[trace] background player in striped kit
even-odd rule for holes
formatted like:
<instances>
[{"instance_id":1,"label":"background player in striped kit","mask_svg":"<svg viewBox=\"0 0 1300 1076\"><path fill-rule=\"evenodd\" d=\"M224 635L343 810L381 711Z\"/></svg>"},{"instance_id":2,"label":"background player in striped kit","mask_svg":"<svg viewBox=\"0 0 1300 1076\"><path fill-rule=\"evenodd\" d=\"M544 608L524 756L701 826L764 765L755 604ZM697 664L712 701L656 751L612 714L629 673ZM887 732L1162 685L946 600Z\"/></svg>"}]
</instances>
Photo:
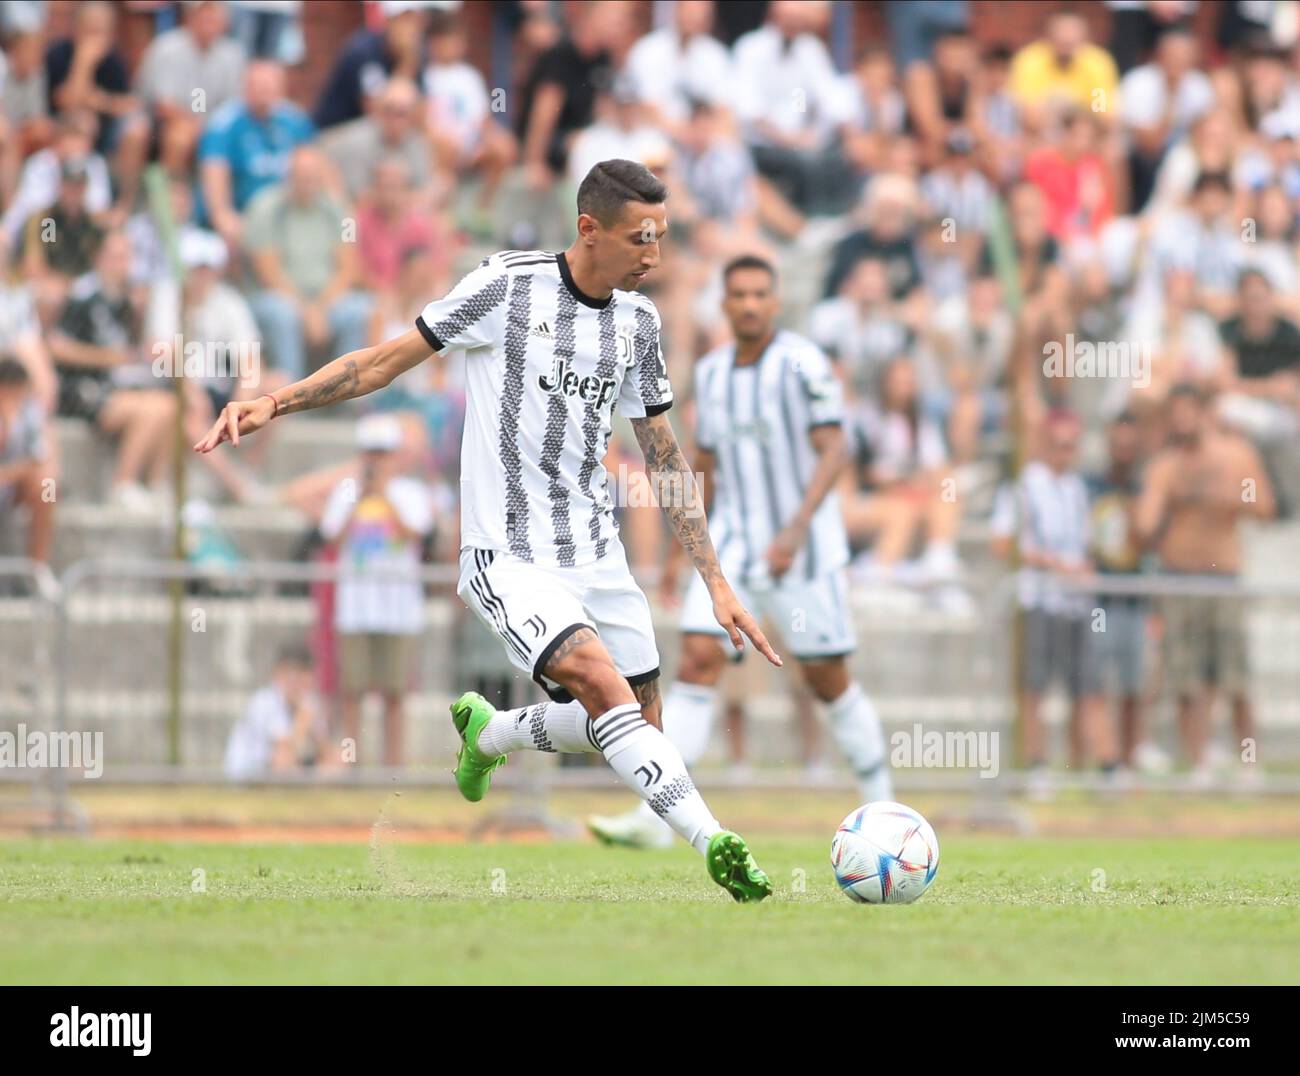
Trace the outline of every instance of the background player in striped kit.
<instances>
[{"instance_id":1,"label":"background player in striped kit","mask_svg":"<svg viewBox=\"0 0 1300 1076\"><path fill-rule=\"evenodd\" d=\"M734 581L743 602L777 624L811 691L826 708L833 737L856 775L864 802L893 798L881 723L869 698L851 677L846 659L857 645L849 609L846 571L848 547L835 485L847 459L840 386L829 359L808 339L775 326L779 305L775 268L762 258L743 255L724 269L724 309L735 340L701 358L696 365L696 468L702 475L712 534L725 575ZM664 698L663 727L689 766L698 761L707 746L725 654L709 612L708 594L692 579L682 609L682 655L677 678ZM672 834L644 805L621 816L589 818L590 830L607 842L642 847L669 844Z\"/></svg>"},{"instance_id":2,"label":"background player in striped kit","mask_svg":"<svg viewBox=\"0 0 1300 1076\"><path fill-rule=\"evenodd\" d=\"M740 650L745 636L775 665L782 663L721 572L694 481L665 413L673 401L659 341L660 320L652 302L633 290L657 265L667 224L665 185L639 163L612 159L595 164L578 189L577 238L564 253L506 251L488 257L444 298L427 304L412 330L388 342L344 355L309 377L259 399L229 405L195 450L206 452L260 428L279 414L321 406L371 393L436 352L466 350L466 422L462 451L461 596L505 646L511 661L545 689L554 701L499 713L478 694L466 692L451 708L462 743L455 772L461 794L475 802L488 791L492 773L513 750L600 752L619 776L704 857L711 877L737 901L763 900L773 889L740 836L720 826L695 788L680 754L659 728L658 657L648 603L633 579L616 530L604 465L616 404L632 423L650 474L665 476L683 495L681 504L664 505L675 533L698 572L717 625Z\"/></svg>"}]
</instances>

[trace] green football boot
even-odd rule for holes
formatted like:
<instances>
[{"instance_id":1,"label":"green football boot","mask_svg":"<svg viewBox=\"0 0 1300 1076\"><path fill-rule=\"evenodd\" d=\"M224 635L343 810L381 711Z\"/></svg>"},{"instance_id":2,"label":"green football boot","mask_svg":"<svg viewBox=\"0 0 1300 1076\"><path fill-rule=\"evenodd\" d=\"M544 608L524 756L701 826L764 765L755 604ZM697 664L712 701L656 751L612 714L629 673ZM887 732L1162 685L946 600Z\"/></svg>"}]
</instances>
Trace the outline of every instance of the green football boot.
<instances>
[{"instance_id":1,"label":"green football boot","mask_svg":"<svg viewBox=\"0 0 1300 1076\"><path fill-rule=\"evenodd\" d=\"M462 740L454 773L459 791L470 802L479 802L488 791L492 772L506 762L507 756L485 757L478 749L478 739L483 729L495 713L495 708L477 692L466 692L450 706L453 723Z\"/></svg>"},{"instance_id":2,"label":"green football boot","mask_svg":"<svg viewBox=\"0 0 1300 1076\"><path fill-rule=\"evenodd\" d=\"M714 881L723 888L738 902L759 902L771 895L773 887L769 877L758 867L743 838L735 832L723 829L710 839L706 853L706 861L709 872Z\"/></svg>"}]
</instances>

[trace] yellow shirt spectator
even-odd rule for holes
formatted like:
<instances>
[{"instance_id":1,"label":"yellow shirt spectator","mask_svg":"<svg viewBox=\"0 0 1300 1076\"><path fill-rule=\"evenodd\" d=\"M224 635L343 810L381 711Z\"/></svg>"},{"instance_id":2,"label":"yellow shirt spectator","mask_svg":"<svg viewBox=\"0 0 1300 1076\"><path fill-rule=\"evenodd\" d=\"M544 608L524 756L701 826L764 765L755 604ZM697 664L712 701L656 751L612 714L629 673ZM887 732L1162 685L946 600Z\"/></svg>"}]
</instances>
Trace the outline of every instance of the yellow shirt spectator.
<instances>
[{"instance_id":1,"label":"yellow shirt spectator","mask_svg":"<svg viewBox=\"0 0 1300 1076\"><path fill-rule=\"evenodd\" d=\"M1112 56L1104 48L1088 43L1083 43L1063 66L1051 46L1046 40L1039 40L1020 49L1013 58L1010 73L1010 89L1019 104L1026 109L1036 108L1056 98L1079 108L1098 111L1111 116L1117 112L1118 71ZM1103 90L1104 96L1094 98L1094 92ZM1100 102L1094 110L1094 99Z\"/></svg>"}]
</instances>

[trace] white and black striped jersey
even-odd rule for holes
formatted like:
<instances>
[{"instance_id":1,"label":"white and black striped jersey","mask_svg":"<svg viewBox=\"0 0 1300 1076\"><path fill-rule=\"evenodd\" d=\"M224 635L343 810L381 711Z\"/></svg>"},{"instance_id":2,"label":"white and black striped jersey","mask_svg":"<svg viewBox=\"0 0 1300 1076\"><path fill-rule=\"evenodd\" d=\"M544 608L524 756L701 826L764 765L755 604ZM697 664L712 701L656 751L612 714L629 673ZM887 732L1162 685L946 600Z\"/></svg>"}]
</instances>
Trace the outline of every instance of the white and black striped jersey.
<instances>
[{"instance_id":1,"label":"white and black striped jersey","mask_svg":"<svg viewBox=\"0 0 1300 1076\"><path fill-rule=\"evenodd\" d=\"M639 292L617 291L602 301L583 294L575 285L563 252L509 251L488 256L444 298L426 305L415 325L433 349L465 349L466 416L461 459L462 546L510 552L526 562L550 566L582 566L604 557L618 539L604 463L615 406L628 418L651 416L670 408L672 397L660 344L660 319L654 304Z\"/></svg>"},{"instance_id":2,"label":"white and black striped jersey","mask_svg":"<svg viewBox=\"0 0 1300 1076\"><path fill-rule=\"evenodd\" d=\"M725 574L746 581L767 575L765 552L776 534L793 520L803 500L817 461L808 431L820 425L843 423L842 391L827 357L814 343L795 333L779 330L758 361L748 366L736 366L734 343L723 346L702 357L695 366L696 444L715 455L714 496L710 512L710 532ZM830 492L816 511L805 543L786 577L812 579L848 563L848 547L837 493Z\"/></svg>"}]
</instances>

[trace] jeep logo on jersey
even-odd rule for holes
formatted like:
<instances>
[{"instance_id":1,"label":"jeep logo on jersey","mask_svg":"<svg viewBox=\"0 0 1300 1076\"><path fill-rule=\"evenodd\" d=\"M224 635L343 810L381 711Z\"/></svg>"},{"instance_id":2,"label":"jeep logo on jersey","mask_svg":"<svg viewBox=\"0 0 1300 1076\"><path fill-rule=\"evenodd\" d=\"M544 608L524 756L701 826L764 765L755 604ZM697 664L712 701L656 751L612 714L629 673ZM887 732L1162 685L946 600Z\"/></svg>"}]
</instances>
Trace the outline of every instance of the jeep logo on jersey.
<instances>
[{"instance_id":1,"label":"jeep logo on jersey","mask_svg":"<svg viewBox=\"0 0 1300 1076\"><path fill-rule=\"evenodd\" d=\"M576 396L585 402L595 404L597 408L602 408L611 400L618 383L614 378L599 378L594 375L581 376L571 369L569 360L557 355L554 367L550 374L538 376L538 386L548 394L561 394L571 397Z\"/></svg>"}]
</instances>

